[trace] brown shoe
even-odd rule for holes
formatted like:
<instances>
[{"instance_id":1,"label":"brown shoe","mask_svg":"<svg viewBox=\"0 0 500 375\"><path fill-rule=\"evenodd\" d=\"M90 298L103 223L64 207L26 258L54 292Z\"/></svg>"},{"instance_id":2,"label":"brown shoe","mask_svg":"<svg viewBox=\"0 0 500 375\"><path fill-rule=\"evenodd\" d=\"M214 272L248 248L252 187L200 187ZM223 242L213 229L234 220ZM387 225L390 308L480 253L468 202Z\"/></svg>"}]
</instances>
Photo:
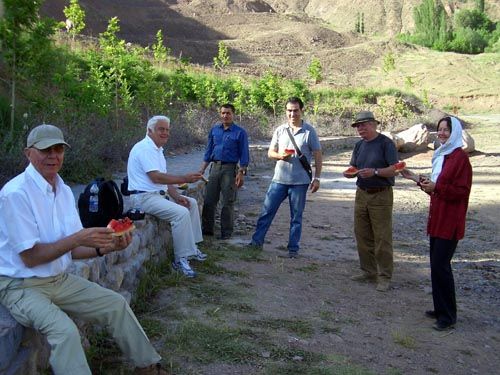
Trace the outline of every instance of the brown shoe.
<instances>
[{"instance_id":1,"label":"brown shoe","mask_svg":"<svg viewBox=\"0 0 500 375\"><path fill-rule=\"evenodd\" d=\"M389 280L381 279L383 280L379 280L379 281L377 284L376 290L380 292L387 292L390 288L390 282Z\"/></svg>"},{"instance_id":2,"label":"brown shoe","mask_svg":"<svg viewBox=\"0 0 500 375\"><path fill-rule=\"evenodd\" d=\"M136 367L134 373L134 374L139 375L170 375L170 373L165 370L161 367L160 363L156 363L151 365L147 367L140 368Z\"/></svg>"},{"instance_id":3,"label":"brown shoe","mask_svg":"<svg viewBox=\"0 0 500 375\"><path fill-rule=\"evenodd\" d=\"M375 274L363 273L361 274L352 276L350 279L354 281L363 282L375 282L377 279L377 275Z\"/></svg>"}]
</instances>

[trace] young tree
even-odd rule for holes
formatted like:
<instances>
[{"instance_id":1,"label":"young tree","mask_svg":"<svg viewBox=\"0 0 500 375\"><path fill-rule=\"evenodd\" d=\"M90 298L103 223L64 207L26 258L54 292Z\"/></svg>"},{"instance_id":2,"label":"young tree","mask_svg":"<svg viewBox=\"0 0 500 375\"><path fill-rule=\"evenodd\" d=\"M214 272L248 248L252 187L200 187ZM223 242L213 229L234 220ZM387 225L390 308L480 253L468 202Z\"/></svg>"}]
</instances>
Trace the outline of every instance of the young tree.
<instances>
[{"instance_id":1,"label":"young tree","mask_svg":"<svg viewBox=\"0 0 500 375\"><path fill-rule=\"evenodd\" d=\"M476 9L481 12L484 13L485 7L485 1L483 0L475 0L476 5Z\"/></svg>"},{"instance_id":2,"label":"young tree","mask_svg":"<svg viewBox=\"0 0 500 375\"><path fill-rule=\"evenodd\" d=\"M425 46L445 51L447 42L451 39L451 32L445 10L440 0L423 0L422 4L418 6L414 9L415 30L415 34L414 38L416 42Z\"/></svg>"},{"instance_id":3,"label":"young tree","mask_svg":"<svg viewBox=\"0 0 500 375\"><path fill-rule=\"evenodd\" d=\"M314 81L315 85L316 84L320 83L323 79L322 70L322 66L320 60L317 58L313 58L308 68L308 72L310 76Z\"/></svg>"},{"instance_id":4,"label":"young tree","mask_svg":"<svg viewBox=\"0 0 500 375\"><path fill-rule=\"evenodd\" d=\"M70 7L64 7L63 12L67 19L66 24L67 29L68 33L72 36L73 42L76 35L81 33L85 27L85 14L84 10L80 6L78 0L70 0Z\"/></svg>"},{"instance_id":5,"label":"young tree","mask_svg":"<svg viewBox=\"0 0 500 375\"><path fill-rule=\"evenodd\" d=\"M214 68L221 70L222 70L226 67L231 63L227 47L223 41L218 42L218 54L213 60L214 64Z\"/></svg>"},{"instance_id":6,"label":"young tree","mask_svg":"<svg viewBox=\"0 0 500 375\"><path fill-rule=\"evenodd\" d=\"M15 121L17 88L18 80L23 78L40 69L40 63L43 55L49 51L51 46L51 41L50 37L53 33L54 22L39 17L39 8L44 0L4 0L5 10L4 18L0 20L0 52L1 50L0 58L4 60L8 69L10 82L11 98L10 106L11 110L10 117L10 127L7 134L8 139L13 139L15 131Z\"/></svg>"},{"instance_id":7,"label":"young tree","mask_svg":"<svg viewBox=\"0 0 500 375\"><path fill-rule=\"evenodd\" d=\"M156 34L156 42L153 46L153 51L154 59L158 62L165 62L169 54L169 49L165 47L164 42L162 31L160 28Z\"/></svg>"}]
</instances>

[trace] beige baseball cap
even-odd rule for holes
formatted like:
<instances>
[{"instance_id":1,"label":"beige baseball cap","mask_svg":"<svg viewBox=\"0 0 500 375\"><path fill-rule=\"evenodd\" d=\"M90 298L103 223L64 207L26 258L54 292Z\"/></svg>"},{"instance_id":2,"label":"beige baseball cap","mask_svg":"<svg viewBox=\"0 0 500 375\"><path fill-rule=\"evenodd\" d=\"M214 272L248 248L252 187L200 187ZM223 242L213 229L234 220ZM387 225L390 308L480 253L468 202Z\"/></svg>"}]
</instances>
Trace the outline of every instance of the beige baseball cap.
<instances>
[{"instance_id":1,"label":"beige baseball cap","mask_svg":"<svg viewBox=\"0 0 500 375\"><path fill-rule=\"evenodd\" d=\"M68 143L65 142L64 137L62 131L57 127L52 125L44 124L36 127L32 129L28 136L27 141L27 147L33 147L37 149L42 150L50 147L57 144L63 144L70 147Z\"/></svg>"}]
</instances>

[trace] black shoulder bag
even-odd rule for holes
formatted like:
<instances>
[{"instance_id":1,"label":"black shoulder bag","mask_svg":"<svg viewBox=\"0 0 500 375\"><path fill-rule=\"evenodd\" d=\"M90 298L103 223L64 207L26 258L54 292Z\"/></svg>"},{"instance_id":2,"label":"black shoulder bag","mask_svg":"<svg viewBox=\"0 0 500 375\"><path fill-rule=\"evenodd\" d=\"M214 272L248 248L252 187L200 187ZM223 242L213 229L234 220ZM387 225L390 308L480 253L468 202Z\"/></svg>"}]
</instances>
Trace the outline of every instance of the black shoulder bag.
<instances>
[{"instance_id":1,"label":"black shoulder bag","mask_svg":"<svg viewBox=\"0 0 500 375\"><path fill-rule=\"evenodd\" d=\"M294 138L291 132L289 127L286 128L286 129L295 149L298 156L298 158L301 164L307 173L311 182L312 179L312 170L311 166L306 157L300 150L296 143Z\"/></svg>"}]
</instances>

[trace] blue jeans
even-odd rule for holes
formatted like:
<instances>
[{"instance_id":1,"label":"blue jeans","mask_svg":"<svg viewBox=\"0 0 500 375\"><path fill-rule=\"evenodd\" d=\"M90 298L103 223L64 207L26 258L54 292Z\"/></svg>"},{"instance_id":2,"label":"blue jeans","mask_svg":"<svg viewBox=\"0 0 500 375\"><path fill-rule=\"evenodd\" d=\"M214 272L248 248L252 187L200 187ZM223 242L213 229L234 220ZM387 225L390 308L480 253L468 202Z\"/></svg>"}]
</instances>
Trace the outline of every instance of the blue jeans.
<instances>
[{"instance_id":1,"label":"blue jeans","mask_svg":"<svg viewBox=\"0 0 500 375\"><path fill-rule=\"evenodd\" d=\"M271 182L266 195L259 219L258 219L255 232L252 238L252 244L262 246L267 232L281 204L288 195L291 219L290 221L289 240L287 248L289 252L294 253L299 252L299 244L301 236L302 224L302 216L305 206L308 184L298 185L287 185L274 182Z\"/></svg>"}]
</instances>

